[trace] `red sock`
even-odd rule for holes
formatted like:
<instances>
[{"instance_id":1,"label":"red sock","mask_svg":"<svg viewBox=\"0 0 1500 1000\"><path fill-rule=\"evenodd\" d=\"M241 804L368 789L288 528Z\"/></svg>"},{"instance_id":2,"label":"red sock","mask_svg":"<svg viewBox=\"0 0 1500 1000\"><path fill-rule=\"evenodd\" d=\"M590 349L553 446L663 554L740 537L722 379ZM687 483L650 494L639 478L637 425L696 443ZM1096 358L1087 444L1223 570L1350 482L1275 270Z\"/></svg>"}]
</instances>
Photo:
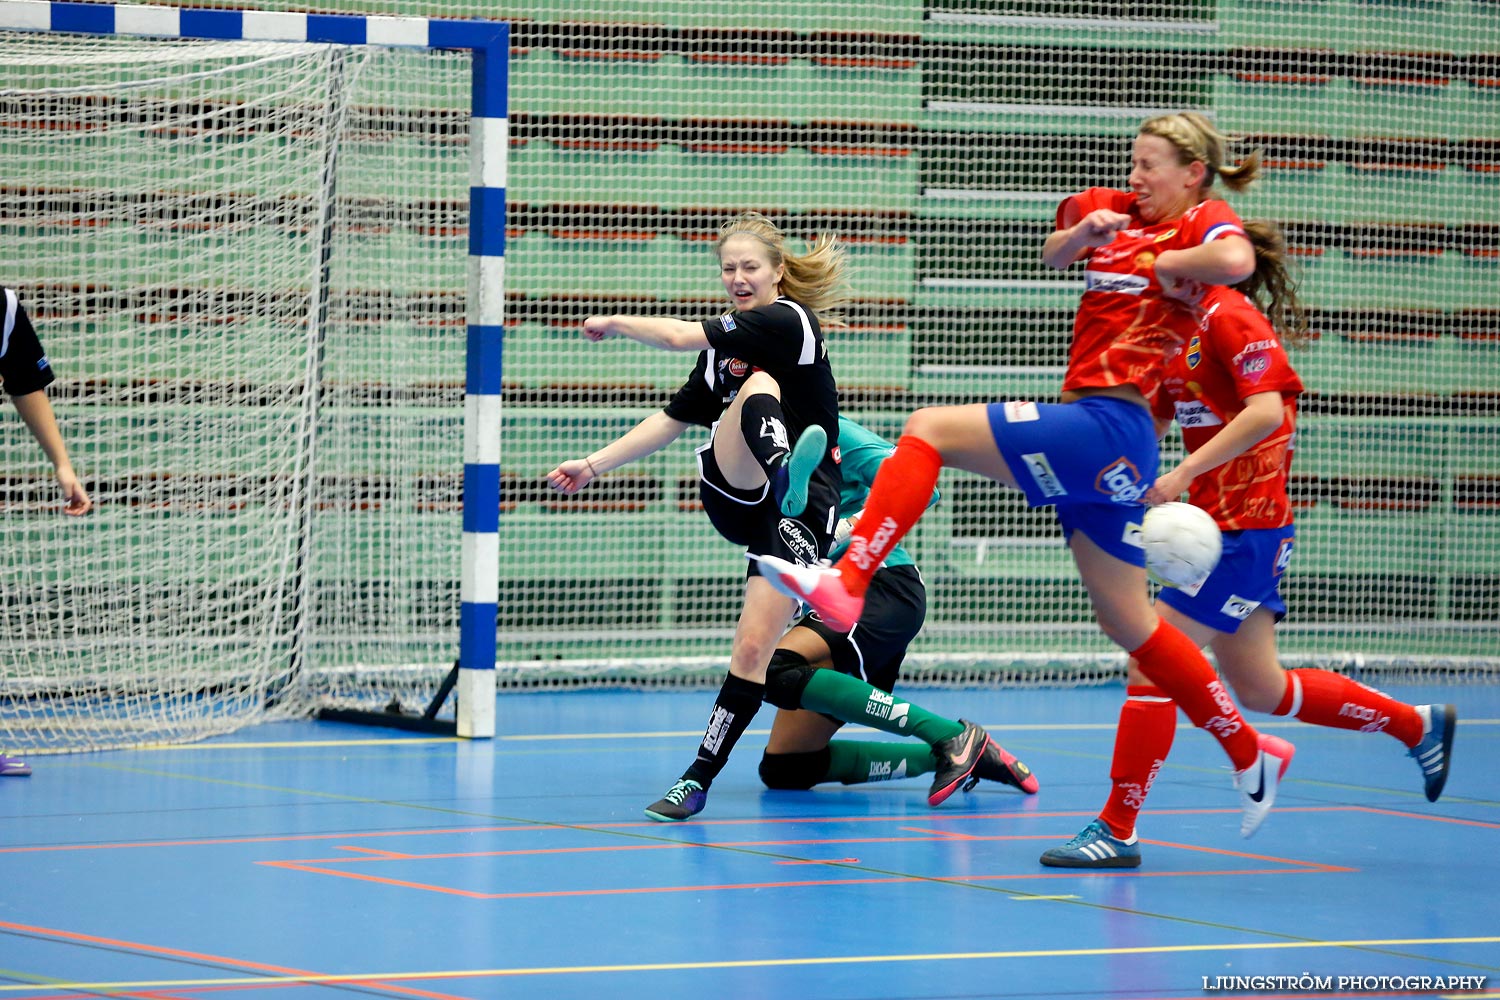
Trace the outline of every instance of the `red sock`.
<instances>
[{"instance_id":1,"label":"red sock","mask_svg":"<svg viewBox=\"0 0 1500 1000\"><path fill-rule=\"evenodd\" d=\"M1174 740L1176 723L1176 705L1158 688L1150 686L1128 686L1126 700L1120 712L1111 771L1111 792L1100 817L1118 839L1128 839L1136 829L1137 818L1152 784L1164 763Z\"/></svg>"},{"instance_id":2,"label":"red sock","mask_svg":"<svg viewBox=\"0 0 1500 1000\"><path fill-rule=\"evenodd\" d=\"M926 510L943 464L939 452L921 438L905 434L899 438L895 452L880 465L862 514L854 528L848 548L836 566L848 591L856 596L865 594L871 578L889 553Z\"/></svg>"},{"instance_id":3,"label":"red sock","mask_svg":"<svg viewBox=\"0 0 1500 1000\"><path fill-rule=\"evenodd\" d=\"M1408 747L1414 747L1422 738L1422 720L1414 707L1398 701L1379 691L1327 670L1303 668L1287 671L1287 689L1273 715L1293 715L1301 721L1314 725L1367 732L1388 732Z\"/></svg>"},{"instance_id":4,"label":"red sock","mask_svg":"<svg viewBox=\"0 0 1500 1000\"><path fill-rule=\"evenodd\" d=\"M1139 648L1131 652L1143 674L1177 703L1195 726L1204 729L1217 739L1228 755L1235 770L1243 770L1255 762L1258 752L1258 734L1241 715L1207 658L1188 636L1162 619L1150 638Z\"/></svg>"}]
</instances>

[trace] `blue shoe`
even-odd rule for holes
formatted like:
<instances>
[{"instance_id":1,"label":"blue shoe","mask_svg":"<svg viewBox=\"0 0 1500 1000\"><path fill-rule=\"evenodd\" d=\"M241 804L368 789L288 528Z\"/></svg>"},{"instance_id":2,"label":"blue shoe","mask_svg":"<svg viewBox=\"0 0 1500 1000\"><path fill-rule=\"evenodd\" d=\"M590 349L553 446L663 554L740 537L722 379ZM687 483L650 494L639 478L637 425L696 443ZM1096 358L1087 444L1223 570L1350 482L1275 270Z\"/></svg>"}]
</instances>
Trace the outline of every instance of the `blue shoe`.
<instances>
[{"instance_id":1,"label":"blue shoe","mask_svg":"<svg viewBox=\"0 0 1500 1000\"><path fill-rule=\"evenodd\" d=\"M15 757L0 753L0 776L27 776L32 774L32 769L25 761Z\"/></svg>"},{"instance_id":2,"label":"blue shoe","mask_svg":"<svg viewBox=\"0 0 1500 1000\"><path fill-rule=\"evenodd\" d=\"M1135 868L1141 865L1141 854L1136 836L1133 832L1128 840L1122 840L1113 836L1109 828L1100 820L1096 819L1089 824L1076 836L1060 847L1049 849L1040 856L1040 864L1053 867L1099 869L1104 868Z\"/></svg>"},{"instance_id":3,"label":"blue shoe","mask_svg":"<svg viewBox=\"0 0 1500 1000\"><path fill-rule=\"evenodd\" d=\"M805 510L808 500L808 485L811 477L827 453L827 434L821 426L811 425L804 430L779 468L773 480L775 495L781 513L785 516L796 517Z\"/></svg>"},{"instance_id":4,"label":"blue shoe","mask_svg":"<svg viewBox=\"0 0 1500 1000\"><path fill-rule=\"evenodd\" d=\"M681 779L672 786L664 796L646 809L645 814L648 818L660 822L675 822L684 820L702 811L706 803L706 791L699 782L689 779Z\"/></svg>"},{"instance_id":5,"label":"blue shoe","mask_svg":"<svg viewBox=\"0 0 1500 1000\"><path fill-rule=\"evenodd\" d=\"M1430 802L1438 801L1446 782L1451 759L1452 744L1456 727L1456 710L1452 704L1415 706L1423 721L1423 736L1419 743L1409 750L1409 755L1416 759L1423 772L1426 798Z\"/></svg>"}]
</instances>

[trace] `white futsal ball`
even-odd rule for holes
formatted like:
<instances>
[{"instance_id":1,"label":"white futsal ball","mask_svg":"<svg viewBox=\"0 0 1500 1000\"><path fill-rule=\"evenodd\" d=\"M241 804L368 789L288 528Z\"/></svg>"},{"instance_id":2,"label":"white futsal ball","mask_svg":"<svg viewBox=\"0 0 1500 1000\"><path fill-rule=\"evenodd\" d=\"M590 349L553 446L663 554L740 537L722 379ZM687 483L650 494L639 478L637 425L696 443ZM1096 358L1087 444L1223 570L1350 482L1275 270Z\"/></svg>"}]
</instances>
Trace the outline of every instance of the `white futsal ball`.
<instances>
[{"instance_id":1,"label":"white futsal ball","mask_svg":"<svg viewBox=\"0 0 1500 1000\"><path fill-rule=\"evenodd\" d=\"M1222 534L1210 515L1200 508L1184 502L1170 502L1149 508L1144 517L1142 533L1147 569L1165 584L1180 588L1193 587L1205 580L1217 565L1222 551Z\"/></svg>"}]
</instances>

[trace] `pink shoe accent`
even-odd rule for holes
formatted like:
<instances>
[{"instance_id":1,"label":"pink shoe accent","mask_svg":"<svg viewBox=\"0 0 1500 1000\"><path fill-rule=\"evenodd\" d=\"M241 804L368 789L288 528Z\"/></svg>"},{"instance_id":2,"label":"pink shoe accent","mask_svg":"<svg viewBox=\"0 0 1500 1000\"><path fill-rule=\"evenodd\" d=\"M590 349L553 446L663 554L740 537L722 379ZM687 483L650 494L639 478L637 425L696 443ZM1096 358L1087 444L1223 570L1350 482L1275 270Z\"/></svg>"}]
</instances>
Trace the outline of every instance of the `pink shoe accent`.
<instances>
[{"instance_id":1,"label":"pink shoe accent","mask_svg":"<svg viewBox=\"0 0 1500 1000\"><path fill-rule=\"evenodd\" d=\"M758 556L750 554L750 558L759 564L762 577L780 592L805 603L827 624L835 630L846 632L856 624L863 610L864 599L850 594L845 587L838 571L828 566L802 566L774 556Z\"/></svg>"},{"instance_id":2,"label":"pink shoe accent","mask_svg":"<svg viewBox=\"0 0 1500 1000\"><path fill-rule=\"evenodd\" d=\"M1242 807L1242 837L1249 838L1259 829L1274 803L1280 783L1295 753L1295 747L1286 740L1263 733L1257 733L1258 752L1255 762L1248 768L1236 774L1235 781Z\"/></svg>"},{"instance_id":3,"label":"pink shoe accent","mask_svg":"<svg viewBox=\"0 0 1500 1000\"><path fill-rule=\"evenodd\" d=\"M1006 750L991 737L991 745L997 753L1002 764L1019 780L1018 787L1028 794L1036 794L1039 790L1039 781L1029 768Z\"/></svg>"}]
</instances>

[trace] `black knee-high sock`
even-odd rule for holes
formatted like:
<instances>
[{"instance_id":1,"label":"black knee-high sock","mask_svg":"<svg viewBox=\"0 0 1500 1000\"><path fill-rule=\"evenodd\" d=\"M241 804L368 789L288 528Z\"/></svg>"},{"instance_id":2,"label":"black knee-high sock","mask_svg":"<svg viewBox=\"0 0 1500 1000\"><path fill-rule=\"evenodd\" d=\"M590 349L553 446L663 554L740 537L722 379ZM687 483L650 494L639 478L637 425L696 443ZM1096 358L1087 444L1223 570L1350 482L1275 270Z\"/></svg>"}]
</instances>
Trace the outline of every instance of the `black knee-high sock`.
<instances>
[{"instance_id":1,"label":"black knee-high sock","mask_svg":"<svg viewBox=\"0 0 1500 1000\"><path fill-rule=\"evenodd\" d=\"M721 688L695 761L681 777L697 781L706 790L728 761L729 755L755 715L763 699L766 686L729 674Z\"/></svg>"},{"instance_id":2,"label":"black knee-high sock","mask_svg":"<svg viewBox=\"0 0 1500 1000\"><path fill-rule=\"evenodd\" d=\"M780 400L769 394L761 392L750 396L743 401L740 417L741 432L748 448L766 471L769 479L779 467L790 450L790 444Z\"/></svg>"}]
</instances>

